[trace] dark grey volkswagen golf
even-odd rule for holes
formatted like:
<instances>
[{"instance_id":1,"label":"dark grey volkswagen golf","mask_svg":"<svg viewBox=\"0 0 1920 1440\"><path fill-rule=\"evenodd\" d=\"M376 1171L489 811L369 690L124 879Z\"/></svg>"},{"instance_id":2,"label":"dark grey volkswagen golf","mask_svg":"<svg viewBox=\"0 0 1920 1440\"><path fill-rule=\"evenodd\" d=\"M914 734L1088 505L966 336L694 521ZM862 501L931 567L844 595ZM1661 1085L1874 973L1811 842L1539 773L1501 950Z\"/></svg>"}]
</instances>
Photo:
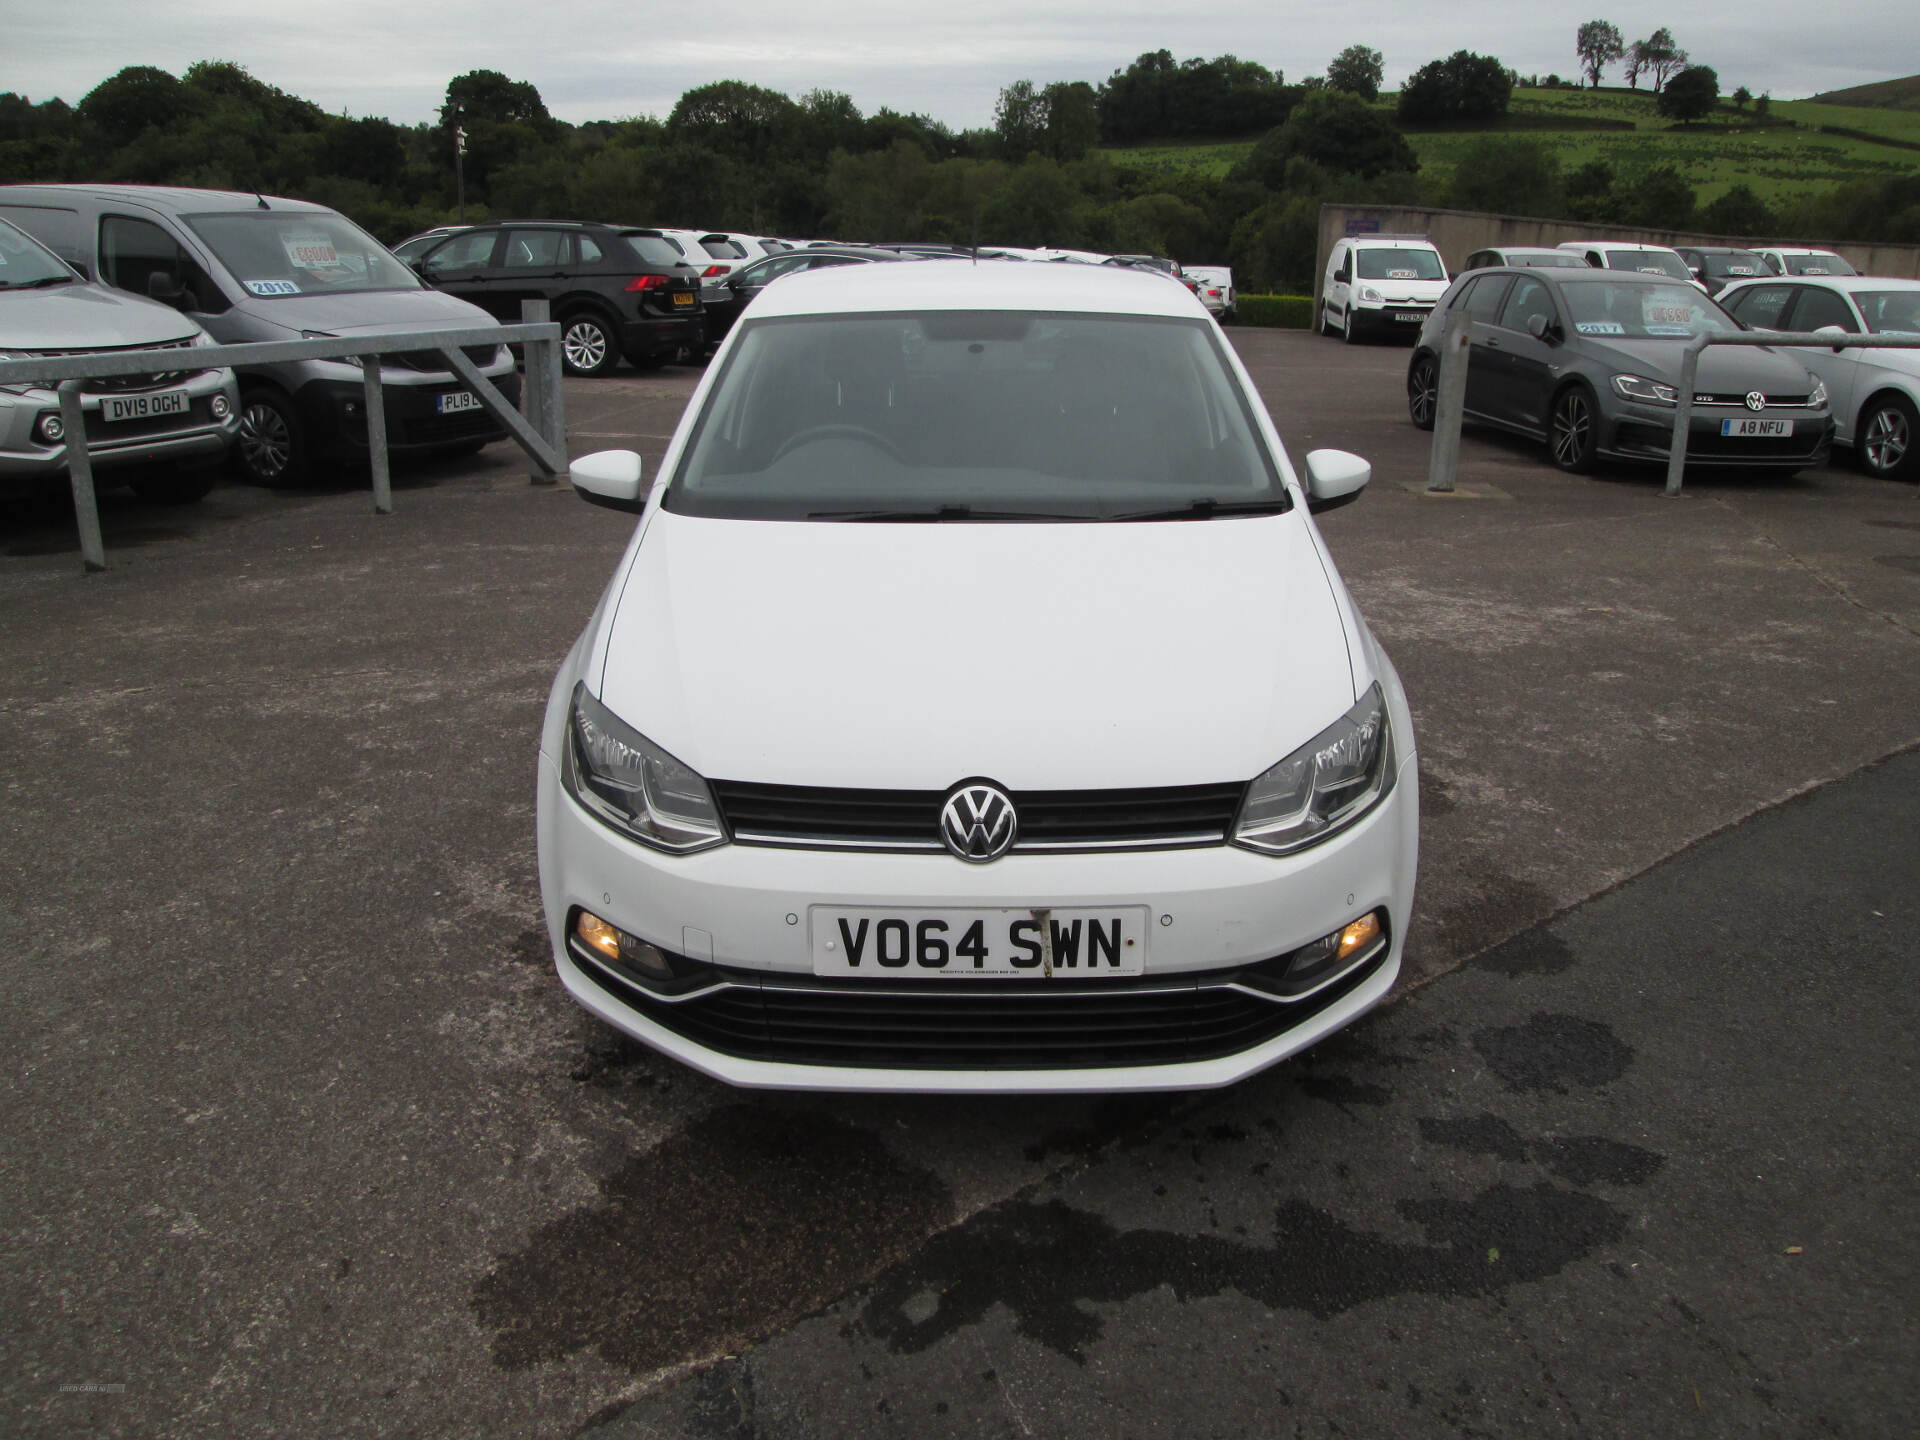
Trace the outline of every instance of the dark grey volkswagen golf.
<instances>
[{"instance_id":1,"label":"dark grey volkswagen golf","mask_svg":"<svg viewBox=\"0 0 1920 1440\"><path fill-rule=\"evenodd\" d=\"M1695 287L1666 277L1615 270L1502 268L1472 272L1453 283L1424 324L1408 369L1409 416L1423 430L1434 424L1442 339L1449 314L1464 307L1472 332L1465 402L1465 419L1546 441L1549 458L1562 470L1584 472L1599 459L1667 463L1685 344L1705 332L1738 332L1738 324ZM1786 350L1709 346L1700 358L1687 451L1688 465L1796 470L1824 459L1835 431L1825 386Z\"/></svg>"}]
</instances>

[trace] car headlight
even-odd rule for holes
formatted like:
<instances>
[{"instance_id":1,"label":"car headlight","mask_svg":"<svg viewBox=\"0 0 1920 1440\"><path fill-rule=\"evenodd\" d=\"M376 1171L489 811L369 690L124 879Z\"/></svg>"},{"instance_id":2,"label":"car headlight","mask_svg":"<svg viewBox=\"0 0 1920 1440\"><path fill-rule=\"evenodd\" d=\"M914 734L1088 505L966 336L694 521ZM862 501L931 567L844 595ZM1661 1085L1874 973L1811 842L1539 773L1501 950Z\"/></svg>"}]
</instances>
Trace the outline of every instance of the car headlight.
<instances>
[{"instance_id":1,"label":"car headlight","mask_svg":"<svg viewBox=\"0 0 1920 1440\"><path fill-rule=\"evenodd\" d=\"M1339 720L1252 782L1232 833L1235 844L1271 855L1289 854L1319 842L1354 823L1380 803L1390 791L1395 779L1389 718L1381 687L1377 681Z\"/></svg>"},{"instance_id":2,"label":"car headlight","mask_svg":"<svg viewBox=\"0 0 1920 1440\"><path fill-rule=\"evenodd\" d=\"M573 689L563 767L565 788L576 800L608 826L655 849L682 855L722 844L726 839L710 790L702 777L620 720L587 690L583 681Z\"/></svg>"},{"instance_id":3,"label":"car headlight","mask_svg":"<svg viewBox=\"0 0 1920 1440\"><path fill-rule=\"evenodd\" d=\"M1360 300L1370 303L1383 303L1384 299L1383 294L1374 287L1362 286L1358 292Z\"/></svg>"},{"instance_id":4,"label":"car headlight","mask_svg":"<svg viewBox=\"0 0 1920 1440\"><path fill-rule=\"evenodd\" d=\"M1812 386L1808 395L1807 404L1809 408L1823 408L1827 406L1829 399L1828 389L1819 377L1815 376L1812 380Z\"/></svg>"},{"instance_id":5,"label":"car headlight","mask_svg":"<svg viewBox=\"0 0 1920 1440\"><path fill-rule=\"evenodd\" d=\"M1616 393L1624 398L1650 403L1673 405L1677 403L1677 391L1675 387L1632 374L1617 374L1611 377L1611 384Z\"/></svg>"}]
</instances>

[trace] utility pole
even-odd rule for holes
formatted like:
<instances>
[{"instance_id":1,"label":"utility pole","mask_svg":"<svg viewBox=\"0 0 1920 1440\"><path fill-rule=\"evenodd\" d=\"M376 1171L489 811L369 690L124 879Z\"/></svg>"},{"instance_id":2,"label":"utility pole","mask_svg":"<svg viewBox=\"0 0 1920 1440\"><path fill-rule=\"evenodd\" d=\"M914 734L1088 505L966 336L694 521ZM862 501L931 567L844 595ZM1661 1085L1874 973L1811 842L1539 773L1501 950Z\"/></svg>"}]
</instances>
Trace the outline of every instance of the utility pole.
<instances>
[{"instance_id":1,"label":"utility pole","mask_svg":"<svg viewBox=\"0 0 1920 1440\"><path fill-rule=\"evenodd\" d=\"M464 107L456 107L456 125L454 133L454 145L455 151L457 199L460 223L465 224L464 171L464 159L467 136L461 121L464 113Z\"/></svg>"}]
</instances>

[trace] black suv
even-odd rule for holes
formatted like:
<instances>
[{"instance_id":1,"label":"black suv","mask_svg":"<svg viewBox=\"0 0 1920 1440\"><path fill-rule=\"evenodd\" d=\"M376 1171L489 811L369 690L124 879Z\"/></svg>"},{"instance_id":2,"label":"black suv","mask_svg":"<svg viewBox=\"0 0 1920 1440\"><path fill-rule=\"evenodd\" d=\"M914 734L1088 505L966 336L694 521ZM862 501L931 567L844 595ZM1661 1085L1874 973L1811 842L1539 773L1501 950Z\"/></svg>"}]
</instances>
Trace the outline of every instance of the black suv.
<instances>
[{"instance_id":1,"label":"black suv","mask_svg":"<svg viewBox=\"0 0 1920 1440\"><path fill-rule=\"evenodd\" d=\"M684 262L675 247L656 230L593 223L546 221L498 221L478 224L450 236L409 263L431 285L479 305L504 322L518 323L523 300L547 299L562 330L562 366L572 375L602 375L616 368L622 355L636 367L651 368L683 351L698 354L706 342L699 272Z\"/></svg>"}]
</instances>

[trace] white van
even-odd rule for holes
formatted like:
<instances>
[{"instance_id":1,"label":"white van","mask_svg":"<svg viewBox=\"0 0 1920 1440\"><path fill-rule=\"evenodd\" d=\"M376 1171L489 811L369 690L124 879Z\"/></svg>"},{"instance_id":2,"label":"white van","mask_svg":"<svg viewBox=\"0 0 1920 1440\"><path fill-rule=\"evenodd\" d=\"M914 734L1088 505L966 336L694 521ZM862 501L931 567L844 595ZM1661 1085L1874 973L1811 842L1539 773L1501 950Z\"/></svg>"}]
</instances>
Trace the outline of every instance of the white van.
<instances>
[{"instance_id":1,"label":"white van","mask_svg":"<svg viewBox=\"0 0 1920 1440\"><path fill-rule=\"evenodd\" d=\"M1370 333L1393 333L1412 341L1450 281L1441 253L1423 236L1362 235L1338 239L1329 256L1323 280L1319 329L1322 334L1340 334L1349 344Z\"/></svg>"},{"instance_id":2,"label":"white van","mask_svg":"<svg viewBox=\"0 0 1920 1440\"><path fill-rule=\"evenodd\" d=\"M1817 248L1772 246L1754 248L1775 275L1851 276L1859 273L1851 263L1833 251Z\"/></svg>"},{"instance_id":3,"label":"white van","mask_svg":"<svg viewBox=\"0 0 1920 1440\"><path fill-rule=\"evenodd\" d=\"M1667 277L1692 284L1704 292L1706 287L1694 278L1691 270L1676 249L1664 246L1619 240L1580 240L1560 243L1556 248L1581 255L1592 267L1635 271Z\"/></svg>"}]
</instances>

